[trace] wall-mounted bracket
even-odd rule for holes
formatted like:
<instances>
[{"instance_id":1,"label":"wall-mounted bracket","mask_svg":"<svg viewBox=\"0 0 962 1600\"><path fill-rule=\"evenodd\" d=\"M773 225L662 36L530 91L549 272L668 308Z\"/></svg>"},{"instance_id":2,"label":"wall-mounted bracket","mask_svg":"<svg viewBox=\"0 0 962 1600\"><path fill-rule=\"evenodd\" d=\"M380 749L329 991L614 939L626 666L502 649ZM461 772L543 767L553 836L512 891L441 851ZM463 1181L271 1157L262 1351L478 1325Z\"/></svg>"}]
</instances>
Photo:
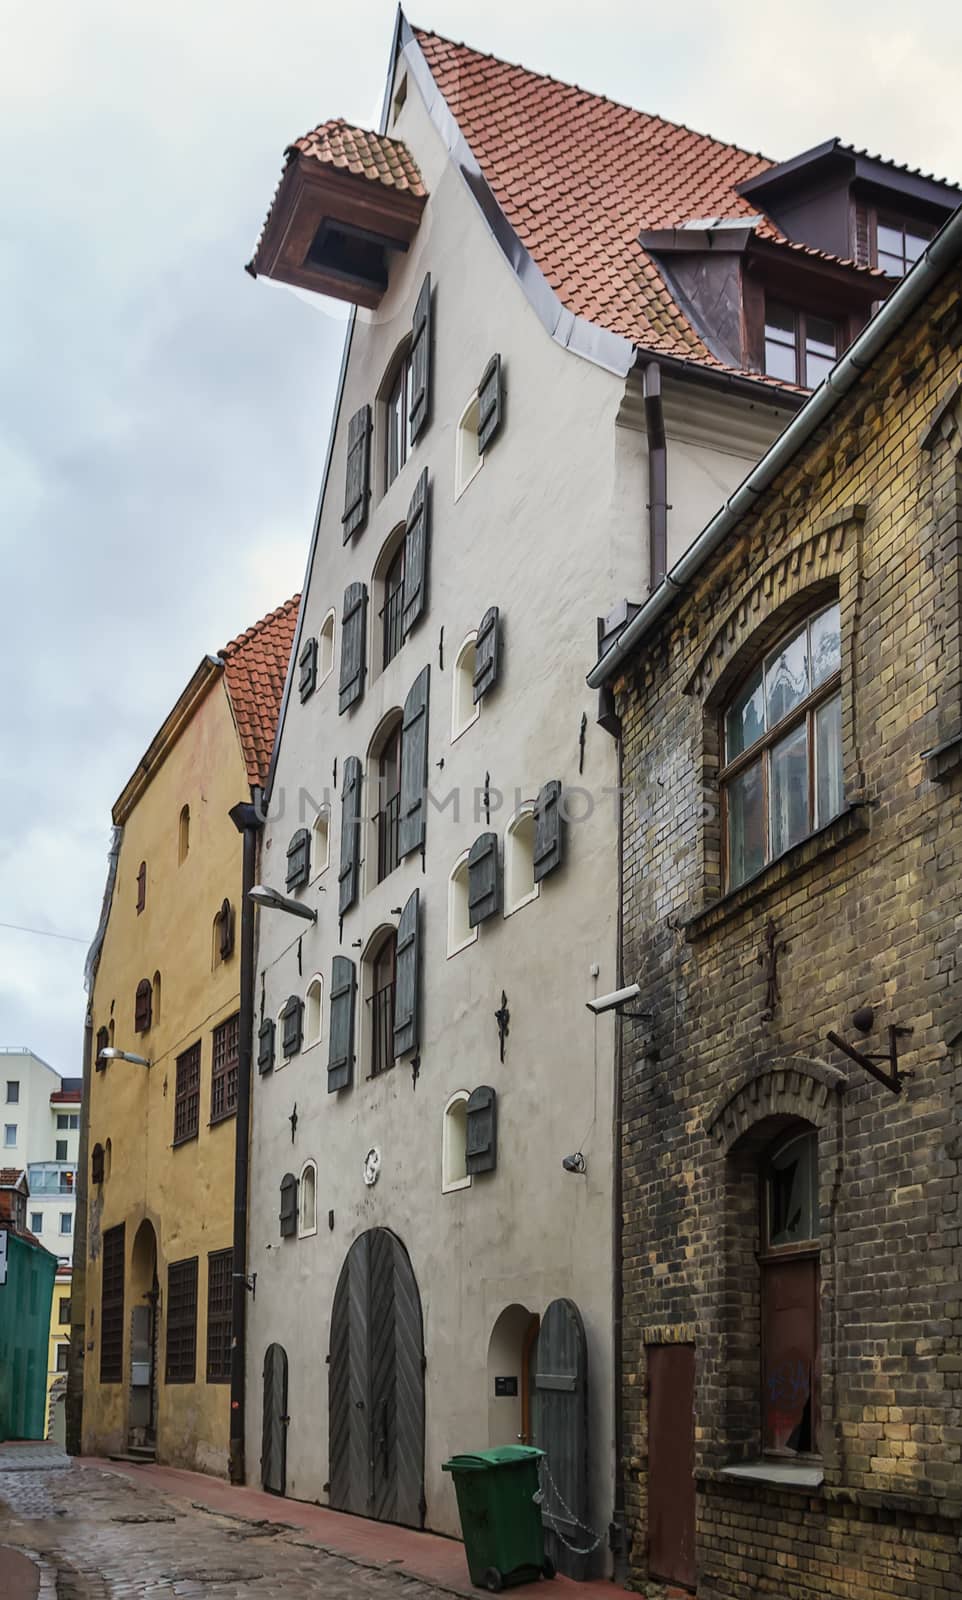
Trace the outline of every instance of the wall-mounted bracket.
<instances>
[{"instance_id":1,"label":"wall-mounted bracket","mask_svg":"<svg viewBox=\"0 0 962 1600\"><path fill-rule=\"evenodd\" d=\"M506 991L502 990L501 1005L494 1013L499 1033L500 1059L503 1064L505 1058L505 1042L509 1033L510 1021L510 1013L507 1001Z\"/></svg>"},{"instance_id":2,"label":"wall-mounted bracket","mask_svg":"<svg viewBox=\"0 0 962 1600\"><path fill-rule=\"evenodd\" d=\"M900 1071L898 1064L898 1039L912 1034L912 1028L890 1025L888 1029L889 1051L886 1055L864 1053L848 1043L834 1031L828 1031L826 1037L836 1047L875 1078L892 1093L901 1094L904 1079L913 1076L911 1072Z\"/></svg>"},{"instance_id":3,"label":"wall-mounted bracket","mask_svg":"<svg viewBox=\"0 0 962 1600\"><path fill-rule=\"evenodd\" d=\"M250 1275L235 1273L232 1276L243 1281L245 1289L252 1294L252 1300L256 1300L256 1283L257 1273L255 1272Z\"/></svg>"}]
</instances>

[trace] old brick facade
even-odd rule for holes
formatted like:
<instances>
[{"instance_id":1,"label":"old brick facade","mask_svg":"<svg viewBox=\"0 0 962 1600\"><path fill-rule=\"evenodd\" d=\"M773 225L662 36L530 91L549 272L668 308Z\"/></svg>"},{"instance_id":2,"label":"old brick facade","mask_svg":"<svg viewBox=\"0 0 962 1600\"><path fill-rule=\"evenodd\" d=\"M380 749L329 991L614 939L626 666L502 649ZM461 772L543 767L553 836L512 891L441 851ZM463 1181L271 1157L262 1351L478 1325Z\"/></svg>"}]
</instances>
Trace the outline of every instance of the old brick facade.
<instances>
[{"instance_id":1,"label":"old brick facade","mask_svg":"<svg viewBox=\"0 0 962 1600\"><path fill-rule=\"evenodd\" d=\"M658 1464L649 1457L653 1345L693 1346L696 1592L705 1599L934 1600L962 1593L962 1253L959 1231L962 1083L962 991L957 974L962 856L962 642L962 275L956 262L814 435L651 632L615 687L622 724L625 787L624 982L637 979L655 1020L625 1022L623 1147L626 1491L633 1582L652 1595L648 1512ZM719 784L721 714L753 667L800 619L839 602L843 804L841 812L733 891L726 890ZM786 1313L763 1287L763 1188L778 1139L813 1128L817 1135L815 1235L794 1253L815 1274L818 1323L811 1369L799 1355L798 1451L773 1460L762 1453L784 1393L772 1353L798 1311ZM891 1092L825 1038L831 1029L864 1053L883 1055L896 1024L903 1092ZM685 1439L685 1383L675 1375L676 1392L656 1397ZM859 1033L852 1014L873 1007L871 1031Z\"/></svg>"}]
</instances>

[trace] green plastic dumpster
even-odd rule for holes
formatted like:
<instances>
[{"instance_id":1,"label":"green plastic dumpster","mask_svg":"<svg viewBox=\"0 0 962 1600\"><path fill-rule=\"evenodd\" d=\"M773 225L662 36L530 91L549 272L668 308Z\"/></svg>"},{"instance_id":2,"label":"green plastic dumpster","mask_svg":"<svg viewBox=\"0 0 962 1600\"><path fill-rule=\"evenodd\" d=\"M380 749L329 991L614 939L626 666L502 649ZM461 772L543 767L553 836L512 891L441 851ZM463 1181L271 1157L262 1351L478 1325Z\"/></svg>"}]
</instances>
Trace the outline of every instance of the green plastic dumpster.
<instances>
[{"instance_id":1,"label":"green plastic dumpster","mask_svg":"<svg viewBox=\"0 0 962 1600\"><path fill-rule=\"evenodd\" d=\"M538 1448L516 1445L454 1456L443 1464L443 1471L451 1472L456 1492L469 1570L472 1584L497 1592L504 1587L537 1580L541 1576L554 1577L554 1567L545 1555L544 1536L539 1491L538 1464L544 1453Z\"/></svg>"}]
</instances>

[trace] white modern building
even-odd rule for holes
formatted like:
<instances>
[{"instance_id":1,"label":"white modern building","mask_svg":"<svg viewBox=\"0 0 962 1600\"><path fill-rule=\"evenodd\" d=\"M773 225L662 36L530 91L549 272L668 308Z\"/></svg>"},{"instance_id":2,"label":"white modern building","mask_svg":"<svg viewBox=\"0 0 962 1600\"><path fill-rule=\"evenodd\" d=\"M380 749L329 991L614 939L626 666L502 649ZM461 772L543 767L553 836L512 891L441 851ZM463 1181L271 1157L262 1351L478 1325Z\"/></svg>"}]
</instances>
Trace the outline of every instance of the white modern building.
<instances>
[{"instance_id":1,"label":"white modern building","mask_svg":"<svg viewBox=\"0 0 962 1600\"><path fill-rule=\"evenodd\" d=\"M0 1097L3 1103L2 1146L0 1160L5 1167L26 1169L29 1188L27 1227L43 1245L65 1263L72 1262L82 1078L65 1078L28 1048L4 1046L0 1048Z\"/></svg>"}]
</instances>

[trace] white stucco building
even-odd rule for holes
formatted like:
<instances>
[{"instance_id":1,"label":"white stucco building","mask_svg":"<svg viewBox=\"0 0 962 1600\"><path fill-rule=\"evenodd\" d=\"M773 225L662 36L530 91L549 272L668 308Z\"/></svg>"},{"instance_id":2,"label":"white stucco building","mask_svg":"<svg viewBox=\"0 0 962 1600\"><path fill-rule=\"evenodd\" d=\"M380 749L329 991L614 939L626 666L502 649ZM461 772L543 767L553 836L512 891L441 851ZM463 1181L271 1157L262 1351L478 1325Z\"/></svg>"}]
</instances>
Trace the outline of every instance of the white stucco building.
<instances>
[{"instance_id":1,"label":"white stucco building","mask_svg":"<svg viewBox=\"0 0 962 1600\"><path fill-rule=\"evenodd\" d=\"M548 1448L547 1518L555 1559L573 1574L605 1568L609 1525L618 1521L618 1031L656 1035L667 1019L591 1014L585 1002L619 989L618 729L584 682L599 645L646 595L788 419L817 370L800 334L798 383L765 374L758 283L810 297L830 269L840 338L883 290L868 268L797 250L736 189L768 162L409 28L401 16L392 53L381 135L327 123L294 145L250 270L355 303L270 784L261 879L317 918L259 911L249 1264L257 1279L248 1319L248 1475L283 1493L451 1533L458 1527L446 1456L524 1437ZM725 327L713 326L698 279L699 251L725 262ZM741 219L718 246L704 237L720 216ZM666 237L668 218L689 223L687 240Z\"/></svg>"},{"instance_id":2,"label":"white stucco building","mask_svg":"<svg viewBox=\"0 0 962 1600\"><path fill-rule=\"evenodd\" d=\"M65 1078L26 1047L0 1046L0 1095L3 1099L2 1162L5 1167L26 1169L29 1188L27 1227L64 1264L72 1261L82 1079Z\"/></svg>"}]
</instances>

